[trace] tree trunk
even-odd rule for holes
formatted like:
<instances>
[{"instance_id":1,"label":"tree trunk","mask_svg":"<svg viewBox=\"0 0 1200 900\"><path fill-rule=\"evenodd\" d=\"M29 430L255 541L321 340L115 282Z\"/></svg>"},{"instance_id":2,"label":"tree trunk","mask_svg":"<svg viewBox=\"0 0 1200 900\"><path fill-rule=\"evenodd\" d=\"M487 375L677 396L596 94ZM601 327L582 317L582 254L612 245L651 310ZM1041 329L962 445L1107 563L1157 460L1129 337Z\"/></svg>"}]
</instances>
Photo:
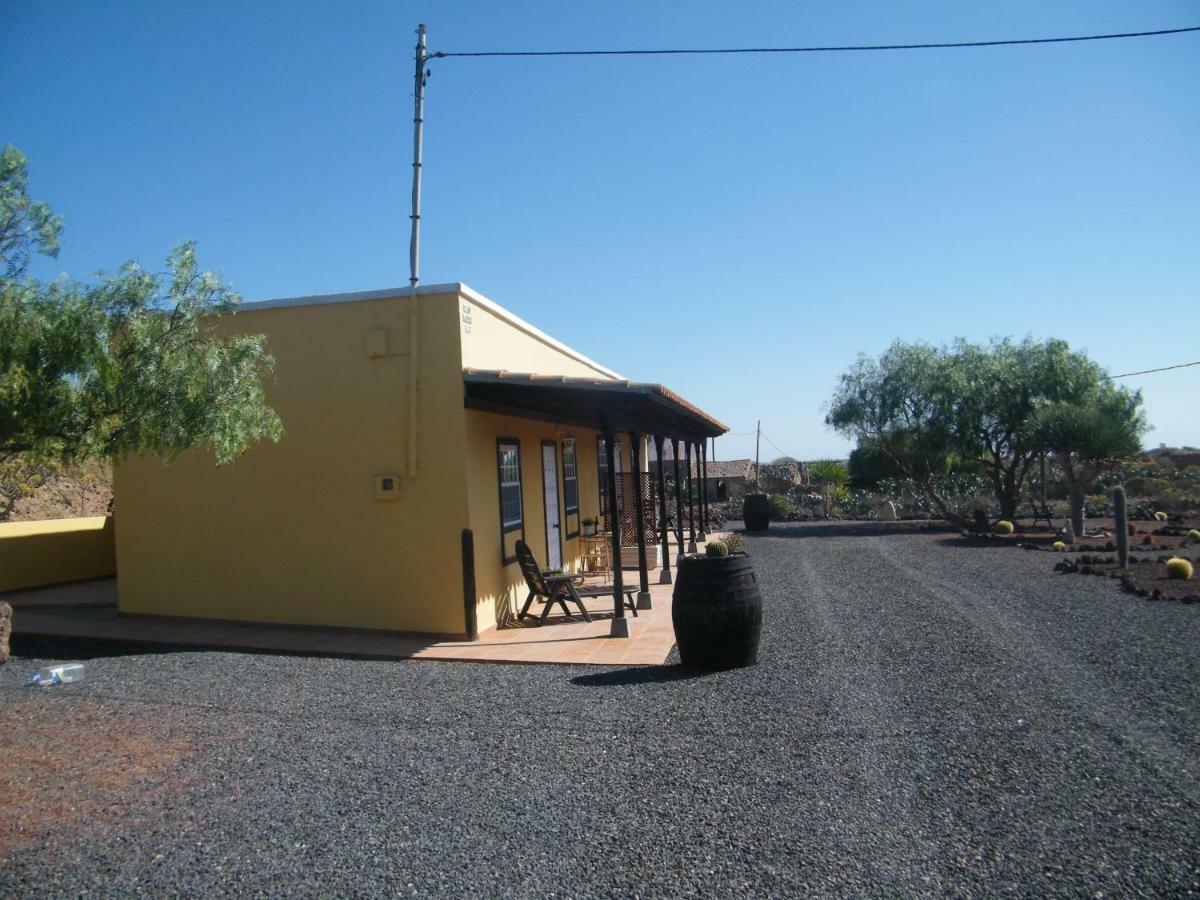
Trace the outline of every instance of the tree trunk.
<instances>
[{"instance_id":1,"label":"tree trunk","mask_svg":"<svg viewBox=\"0 0 1200 900\"><path fill-rule=\"evenodd\" d=\"M1085 489L1083 483L1078 480L1073 480L1070 486L1070 510L1072 526L1078 539L1082 539L1084 532L1084 509Z\"/></svg>"}]
</instances>

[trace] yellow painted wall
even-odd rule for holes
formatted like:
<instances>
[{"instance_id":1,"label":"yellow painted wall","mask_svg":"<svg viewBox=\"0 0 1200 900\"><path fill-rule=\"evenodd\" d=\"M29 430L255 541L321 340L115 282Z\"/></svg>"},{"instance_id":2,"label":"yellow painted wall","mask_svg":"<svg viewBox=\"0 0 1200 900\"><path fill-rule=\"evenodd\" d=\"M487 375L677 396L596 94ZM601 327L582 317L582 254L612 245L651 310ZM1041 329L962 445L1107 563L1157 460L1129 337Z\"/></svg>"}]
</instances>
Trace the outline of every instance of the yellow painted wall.
<instances>
[{"instance_id":1,"label":"yellow painted wall","mask_svg":"<svg viewBox=\"0 0 1200 900\"><path fill-rule=\"evenodd\" d=\"M577 537L568 540L562 483L562 438L572 436L576 438L580 517L595 517L598 513L596 431L577 428L557 428L551 423L471 410L466 411L467 463L471 528L474 534L476 588L478 599L477 614L480 631L496 625L507 612L517 613L528 594L517 563L502 565L497 438L517 438L520 446L525 539L543 569L548 566L542 463L542 440L555 440L558 458L559 504L564 568L577 568L581 548ZM536 604L532 611L540 612L541 606Z\"/></svg>"},{"instance_id":2,"label":"yellow painted wall","mask_svg":"<svg viewBox=\"0 0 1200 900\"><path fill-rule=\"evenodd\" d=\"M282 418L287 434L279 444L260 443L231 465L218 469L207 452L189 452L169 466L156 459L130 459L115 469L120 609L125 612L455 634L464 631L460 539L468 519L458 295L419 296L419 474L413 479L406 477L406 400L409 297L242 311L224 327L266 335L277 365L269 396ZM374 499L374 475L399 474L402 496L393 502ZM387 333L387 356L368 359L365 348L368 330L383 327Z\"/></svg>"},{"instance_id":3,"label":"yellow painted wall","mask_svg":"<svg viewBox=\"0 0 1200 900\"><path fill-rule=\"evenodd\" d=\"M33 587L112 576L116 570L113 521L111 517L100 516L24 522L0 523L0 592Z\"/></svg>"},{"instance_id":4,"label":"yellow painted wall","mask_svg":"<svg viewBox=\"0 0 1200 900\"><path fill-rule=\"evenodd\" d=\"M609 370L564 346L502 310L465 296L460 301L463 322L462 359L464 367L483 369L505 369L512 371L608 379L614 377Z\"/></svg>"}]
</instances>

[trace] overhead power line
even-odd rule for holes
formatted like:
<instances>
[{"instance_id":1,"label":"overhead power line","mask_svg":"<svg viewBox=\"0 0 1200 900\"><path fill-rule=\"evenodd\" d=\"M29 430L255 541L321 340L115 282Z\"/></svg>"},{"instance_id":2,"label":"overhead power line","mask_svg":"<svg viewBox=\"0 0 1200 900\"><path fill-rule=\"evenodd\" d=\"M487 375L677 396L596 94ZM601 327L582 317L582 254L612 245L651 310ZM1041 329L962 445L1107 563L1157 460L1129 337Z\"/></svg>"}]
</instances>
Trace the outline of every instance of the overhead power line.
<instances>
[{"instance_id":1,"label":"overhead power line","mask_svg":"<svg viewBox=\"0 0 1200 900\"><path fill-rule=\"evenodd\" d=\"M532 57L616 56L796 53L854 52L970 48L1083 42L1169 35L1200 31L1200 25L1180 28L1133 32L1037 38L951 42L932 42L901 44L781 47L662 49L560 50L494 51L439 51L429 54L429 58Z\"/></svg>"},{"instance_id":2,"label":"overhead power line","mask_svg":"<svg viewBox=\"0 0 1200 900\"><path fill-rule=\"evenodd\" d=\"M798 459L798 458L788 453L782 449L769 438L764 431L762 436L773 448L783 456L793 459Z\"/></svg>"},{"instance_id":3,"label":"overhead power line","mask_svg":"<svg viewBox=\"0 0 1200 900\"><path fill-rule=\"evenodd\" d=\"M1200 365L1200 361L1186 363L1138 371L1108 376L1110 379L1122 378L1184 368L1196 366Z\"/></svg>"}]
</instances>

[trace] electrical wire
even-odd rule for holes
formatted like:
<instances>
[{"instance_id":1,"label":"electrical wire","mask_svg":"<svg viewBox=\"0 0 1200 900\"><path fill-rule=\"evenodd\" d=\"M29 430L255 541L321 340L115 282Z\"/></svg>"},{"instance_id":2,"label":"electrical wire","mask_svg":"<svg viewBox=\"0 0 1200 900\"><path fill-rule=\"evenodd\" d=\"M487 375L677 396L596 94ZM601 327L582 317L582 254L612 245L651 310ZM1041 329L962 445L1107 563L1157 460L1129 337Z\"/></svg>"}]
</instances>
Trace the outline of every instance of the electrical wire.
<instances>
[{"instance_id":1,"label":"electrical wire","mask_svg":"<svg viewBox=\"0 0 1200 900\"><path fill-rule=\"evenodd\" d=\"M779 453L783 456L792 459L798 459L798 458L786 452L777 445L764 433L762 433L762 437Z\"/></svg>"},{"instance_id":2,"label":"electrical wire","mask_svg":"<svg viewBox=\"0 0 1200 900\"><path fill-rule=\"evenodd\" d=\"M1200 365L1200 361L1186 363L1144 370L1139 371L1108 376L1111 379L1122 378L1184 368Z\"/></svg>"},{"instance_id":3,"label":"electrical wire","mask_svg":"<svg viewBox=\"0 0 1200 900\"><path fill-rule=\"evenodd\" d=\"M854 45L828 46L678 49L557 50L541 51L439 51L429 54L429 58L532 57L617 56L738 54L851 52L969 48L1082 42L1170 35L1200 31L1200 25L1180 28L1134 32L1039 38L952 42L932 42L909 44Z\"/></svg>"}]
</instances>

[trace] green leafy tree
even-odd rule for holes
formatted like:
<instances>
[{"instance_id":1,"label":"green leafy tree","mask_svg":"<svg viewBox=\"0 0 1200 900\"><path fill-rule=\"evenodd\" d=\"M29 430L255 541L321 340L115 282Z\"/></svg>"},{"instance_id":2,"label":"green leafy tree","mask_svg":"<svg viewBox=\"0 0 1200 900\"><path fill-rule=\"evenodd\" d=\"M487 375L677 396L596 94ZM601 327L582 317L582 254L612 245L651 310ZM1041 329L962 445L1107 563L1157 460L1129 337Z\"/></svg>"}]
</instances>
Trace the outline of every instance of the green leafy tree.
<instances>
[{"instance_id":1,"label":"green leafy tree","mask_svg":"<svg viewBox=\"0 0 1200 900\"><path fill-rule=\"evenodd\" d=\"M1076 534L1083 535L1085 498L1088 490L1102 472L1110 470L1122 461L1140 455L1143 436L1148 429L1141 407L1141 392L1132 392L1106 383L1099 386L1094 394L1081 403L1051 403L1038 410L1033 416L1031 429L1037 441L1056 457L1069 488L1072 525Z\"/></svg>"},{"instance_id":2,"label":"green leafy tree","mask_svg":"<svg viewBox=\"0 0 1200 900\"><path fill-rule=\"evenodd\" d=\"M885 455L926 494L938 515L965 525L968 519L939 493L938 480L957 466L976 467L989 482L1004 519L1015 517L1025 481L1043 446L1032 428L1032 417L1039 408L1052 403L1079 403L1095 393L1104 376L1103 370L1080 352L1072 352L1064 340L1037 341L1028 338L1020 342L1004 339L981 345L962 340L941 348L919 343L896 342L876 361L862 356L841 378L825 419L832 428Z\"/></svg>"},{"instance_id":3,"label":"green leafy tree","mask_svg":"<svg viewBox=\"0 0 1200 900\"><path fill-rule=\"evenodd\" d=\"M193 446L210 449L220 465L228 462L262 439L280 440L283 424L266 399L262 381L274 368L262 335L223 334L220 321L235 312L241 298L215 274L201 271L191 242L180 246L168 257L166 274L150 273L131 261L97 284L83 284L64 278L45 283L26 277L31 252L56 255L61 222L47 206L28 198L26 159L10 146L0 156L0 352L0 457L75 459L102 457L117 459L131 453L160 455L169 461Z\"/></svg>"}]
</instances>

